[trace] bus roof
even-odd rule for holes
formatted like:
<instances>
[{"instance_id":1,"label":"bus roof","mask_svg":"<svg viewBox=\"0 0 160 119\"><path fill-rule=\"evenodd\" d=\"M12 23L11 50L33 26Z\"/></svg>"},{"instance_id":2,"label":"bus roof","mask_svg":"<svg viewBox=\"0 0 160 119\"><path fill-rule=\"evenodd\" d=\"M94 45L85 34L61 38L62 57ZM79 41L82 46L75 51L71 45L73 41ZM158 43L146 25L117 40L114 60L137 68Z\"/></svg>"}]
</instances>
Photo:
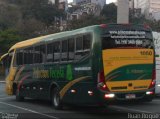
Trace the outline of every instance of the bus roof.
<instances>
[{"instance_id":1,"label":"bus roof","mask_svg":"<svg viewBox=\"0 0 160 119\"><path fill-rule=\"evenodd\" d=\"M70 36L79 34L84 33L91 32L96 28L100 26L101 25L93 25L91 26L85 27L74 30L61 32L53 34L52 33L49 37L43 38L45 39L41 42L53 41L51 40L62 38L62 36L65 37L69 37Z\"/></svg>"},{"instance_id":2,"label":"bus roof","mask_svg":"<svg viewBox=\"0 0 160 119\"><path fill-rule=\"evenodd\" d=\"M57 39L62 38L62 36L65 37L70 37L68 36L79 34L88 32L92 32L95 28L100 27L102 27L102 23L101 25L94 25L86 27L80 28L75 30L67 31L62 32L48 35L35 38L31 39L16 43L16 44L12 46L9 50L9 52L13 50L18 48L22 48L24 47L33 45L37 43L43 42L47 42ZM125 26L127 25L121 24L106 24L107 27L116 27L114 26L118 27ZM144 26L142 25L138 25L130 24L128 25L134 27L138 28L142 28Z\"/></svg>"},{"instance_id":3,"label":"bus roof","mask_svg":"<svg viewBox=\"0 0 160 119\"><path fill-rule=\"evenodd\" d=\"M7 53L6 53L0 57L0 63L4 57L5 58L8 54L9 53Z\"/></svg>"},{"instance_id":4,"label":"bus roof","mask_svg":"<svg viewBox=\"0 0 160 119\"><path fill-rule=\"evenodd\" d=\"M15 49L24 47L32 45L41 41L42 39L47 37L51 35L45 35L47 36L43 36L31 39L19 42L12 46L9 50L9 52Z\"/></svg>"}]
</instances>

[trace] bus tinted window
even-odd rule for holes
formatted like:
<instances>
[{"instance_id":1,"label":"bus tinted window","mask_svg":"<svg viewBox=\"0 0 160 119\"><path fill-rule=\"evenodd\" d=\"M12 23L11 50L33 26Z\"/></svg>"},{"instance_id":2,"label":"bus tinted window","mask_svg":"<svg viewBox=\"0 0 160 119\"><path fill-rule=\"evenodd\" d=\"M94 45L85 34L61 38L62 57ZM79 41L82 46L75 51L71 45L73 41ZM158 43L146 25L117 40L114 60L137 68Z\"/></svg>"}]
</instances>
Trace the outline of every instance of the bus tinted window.
<instances>
[{"instance_id":1,"label":"bus tinted window","mask_svg":"<svg viewBox=\"0 0 160 119\"><path fill-rule=\"evenodd\" d=\"M16 57L16 64L18 65L22 65L23 63L23 50L19 50L18 52L17 50Z\"/></svg>"},{"instance_id":2,"label":"bus tinted window","mask_svg":"<svg viewBox=\"0 0 160 119\"><path fill-rule=\"evenodd\" d=\"M86 55L89 54L91 45L91 35L89 34L85 35L83 37L83 46L84 54L82 55Z\"/></svg>"},{"instance_id":3,"label":"bus tinted window","mask_svg":"<svg viewBox=\"0 0 160 119\"><path fill-rule=\"evenodd\" d=\"M67 61L68 59L68 40L64 40L63 42L62 40L62 49L61 60L63 61Z\"/></svg>"},{"instance_id":4,"label":"bus tinted window","mask_svg":"<svg viewBox=\"0 0 160 119\"><path fill-rule=\"evenodd\" d=\"M30 48L24 49L24 64L33 64L33 48L32 47Z\"/></svg>"},{"instance_id":5,"label":"bus tinted window","mask_svg":"<svg viewBox=\"0 0 160 119\"><path fill-rule=\"evenodd\" d=\"M24 60L24 64L28 64L27 60L28 61L27 59L29 58L27 58L28 56L28 50L26 49L23 50Z\"/></svg>"},{"instance_id":6,"label":"bus tinted window","mask_svg":"<svg viewBox=\"0 0 160 119\"><path fill-rule=\"evenodd\" d=\"M91 35L87 34L89 35L84 35L83 38L83 48L84 50L89 49L90 49L91 43Z\"/></svg>"},{"instance_id":7,"label":"bus tinted window","mask_svg":"<svg viewBox=\"0 0 160 119\"><path fill-rule=\"evenodd\" d=\"M46 61L48 62L52 62L53 60L53 43L49 44L47 46L47 52Z\"/></svg>"},{"instance_id":8,"label":"bus tinted window","mask_svg":"<svg viewBox=\"0 0 160 119\"><path fill-rule=\"evenodd\" d=\"M77 37L76 40L76 51L81 50L83 50L83 40L81 36L79 37Z\"/></svg>"},{"instance_id":9,"label":"bus tinted window","mask_svg":"<svg viewBox=\"0 0 160 119\"><path fill-rule=\"evenodd\" d=\"M40 54L40 46L36 46L34 50L34 63L41 63Z\"/></svg>"},{"instance_id":10,"label":"bus tinted window","mask_svg":"<svg viewBox=\"0 0 160 119\"><path fill-rule=\"evenodd\" d=\"M45 57L46 49L45 45L39 45L41 46L36 46L34 52L34 63L41 63L45 62Z\"/></svg>"},{"instance_id":11,"label":"bus tinted window","mask_svg":"<svg viewBox=\"0 0 160 119\"><path fill-rule=\"evenodd\" d=\"M58 42L54 42L53 45L54 58L54 62L58 62L60 59L60 42L56 41Z\"/></svg>"},{"instance_id":12,"label":"bus tinted window","mask_svg":"<svg viewBox=\"0 0 160 119\"><path fill-rule=\"evenodd\" d=\"M46 59L46 49L45 45L41 45L40 48L40 63L44 63Z\"/></svg>"},{"instance_id":13,"label":"bus tinted window","mask_svg":"<svg viewBox=\"0 0 160 119\"><path fill-rule=\"evenodd\" d=\"M33 64L33 55L34 57L33 52L33 47L32 47L28 49L28 58L27 59L29 64Z\"/></svg>"},{"instance_id":14,"label":"bus tinted window","mask_svg":"<svg viewBox=\"0 0 160 119\"><path fill-rule=\"evenodd\" d=\"M69 57L69 60L74 60L74 55L75 43L73 38L72 38L68 40L68 51L69 55L68 53Z\"/></svg>"},{"instance_id":15,"label":"bus tinted window","mask_svg":"<svg viewBox=\"0 0 160 119\"><path fill-rule=\"evenodd\" d=\"M91 43L91 35L89 34L87 34L76 38L76 47L75 56L75 60L79 60L86 55L88 55L90 51Z\"/></svg>"}]
</instances>

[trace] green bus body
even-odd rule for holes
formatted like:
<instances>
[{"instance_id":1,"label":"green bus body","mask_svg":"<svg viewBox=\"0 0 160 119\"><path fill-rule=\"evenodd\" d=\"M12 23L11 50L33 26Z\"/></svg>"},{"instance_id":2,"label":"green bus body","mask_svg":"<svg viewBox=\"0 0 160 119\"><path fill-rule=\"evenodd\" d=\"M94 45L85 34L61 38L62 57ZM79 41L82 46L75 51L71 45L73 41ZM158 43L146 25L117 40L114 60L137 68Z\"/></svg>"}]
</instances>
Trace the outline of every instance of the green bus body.
<instances>
[{"instance_id":1,"label":"green bus body","mask_svg":"<svg viewBox=\"0 0 160 119\"><path fill-rule=\"evenodd\" d=\"M13 93L16 94L18 89L18 94L22 97L29 97L38 99L42 99L51 100L53 89L56 88L59 90L60 99L63 103L84 104L101 104L106 102L111 99L105 99L105 94L112 93L116 94L116 99L128 100L123 95L135 93L136 95L136 99L140 99L146 97L146 91L154 91L154 86L150 88L134 90L115 91L111 90L101 90L98 86L98 75L100 71L104 69L104 63L102 55L102 35L111 30L120 29L124 30L128 29L139 30L146 30L147 32L151 32L150 29L146 29L141 26L130 26L116 25L109 25L105 27L98 25L82 28L77 30L64 32L51 35L43 39L38 43L28 47L22 48L16 50L16 57L14 60L14 66L18 68L14 81L13 86ZM153 59L153 63L145 64L141 64L149 68L149 75L147 78L151 84L152 79L152 75L155 63L154 58ZM72 48L70 55L69 52L69 47L73 47L69 45L69 39L73 39L74 45L74 52ZM50 51L49 47L51 48L51 51L53 51L52 46L50 47L50 44L57 48L53 49L55 54L49 53ZM89 43L89 47L88 44L85 46L77 46L78 43L83 43L82 44ZM116 79L115 80L120 80L125 77L125 75ZM84 42L84 38L89 38L88 42ZM58 47L60 46L63 47L63 43L64 41L64 49ZM59 49L61 53L60 54L55 50ZM39 50L32 50L37 48L36 47L41 49ZM144 69L139 69L137 71L141 71ZM80 38L82 40L76 40ZM87 46L89 48L84 49ZM37 56L40 59L36 59ZM65 42L67 44L65 47ZM114 79L113 81L109 83L113 83ZM149 37L152 39L152 36ZM150 94L148 97L151 97ZM69 61L69 57L71 58ZM38 60L35 62L34 60ZM124 70L120 68L120 70Z\"/></svg>"}]
</instances>

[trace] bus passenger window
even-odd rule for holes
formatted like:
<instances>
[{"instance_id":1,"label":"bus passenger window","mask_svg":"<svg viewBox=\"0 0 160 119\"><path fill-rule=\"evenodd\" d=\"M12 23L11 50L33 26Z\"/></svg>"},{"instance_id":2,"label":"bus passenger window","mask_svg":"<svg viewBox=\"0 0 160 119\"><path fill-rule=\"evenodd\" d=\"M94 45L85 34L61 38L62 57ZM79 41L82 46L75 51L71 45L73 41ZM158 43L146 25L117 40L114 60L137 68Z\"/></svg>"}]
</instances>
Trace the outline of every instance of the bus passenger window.
<instances>
[{"instance_id":1,"label":"bus passenger window","mask_svg":"<svg viewBox=\"0 0 160 119\"><path fill-rule=\"evenodd\" d=\"M53 62L53 44L51 43L52 44L47 44L47 52L46 61L49 62Z\"/></svg>"},{"instance_id":2,"label":"bus passenger window","mask_svg":"<svg viewBox=\"0 0 160 119\"><path fill-rule=\"evenodd\" d=\"M34 50L34 63L41 63L40 54L40 46L36 46Z\"/></svg>"},{"instance_id":3,"label":"bus passenger window","mask_svg":"<svg viewBox=\"0 0 160 119\"><path fill-rule=\"evenodd\" d=\"M77 37L76 40L76 51L83 50L83 41L82 37Z\"/></svg>"},{"instance_id":4,"label":"bus passenger window","mask_svg":"<svg viewBox=\"0 0 160 119\"><path fill-rule=\"evenodd\" d=\"M54 56L53 55L54 59L54 62L59 62L60 58L60 42L56 41L58 42L54 42L53 44L53 48Z\"/></svg>"},{"instance_id":5,"label":"bus passenger window","mask_svg":"<svg viewBox=\"0 0 160 119\"><path fill-rule=\"evenodd\" d=\"M91 35L87 34L89 35L84 35L83 38L83 45L84 55L85 55L89 54L91 46Z\"/></svg>"},{"instance_id":6,"label":"bus passenger window","mask_svg":"<svg viewBox=\"0 0 160 119\"><path fill-rule=\"evenodd\" d=\"M23 50L24 60L24 64L29 64L28 61L28 50L26 49Z\"/></svg>"},{"instance_id":7,"label":"bus passenger window","mask_svg":"<svg viewBox=\"0 0 160 119\"><path fill-rule=\"evenodd\" d=\"M83 56L83 41L82 37L77 37L76 40L76 47L75 56L75 60L80 60Z\"/></svg>"},{"instance_id":8,"label":"bus passenger window","mask_svg":"<svg viewBox=\"0 0 160 119\"><path fill-rule=\"evenodd\" d=\"M17 50L16 57L16 64L18 65L22 65L23 63L23 50L19 50L18 52Z\"/></svg>"},{"instance_id":9,"label":"bus passenger window","mask_svg":"<svg viewBox=\"0 0 160 119\"><path fill-rule=\"evenodd\" d=\"M91 44L91 35L84 35L83 38L83 49L86 50L90 50Z\"/></svg>"},{"instance_id":10,"label":"bus passenger window","mask_svg":"<svg viewBox=\"0 0 160 119\"><path fill-rule=\"evenodd\" d=\"M74 60L74 55L75 43L73 38L71 39L69 39L68 42L68 54L69 52L68 56L69 54L69 60Z\"/></svg>"},{"instance_id":11,"label":"bus passenger window","mask_svg":"<svg viewBox=\"0 0 160 119\"><path fill-rule=\"evenodd\" d=\"M45 45L41 45L40 48L40 63L44 63L46 59L46 49Z\"/></svg>"},{"instance_id":12,"label":"bus passenger window","mask_svg":"<svg viewBox=\"0 0 160 119\"><path fill-rule=\"evenodd\" d=\"M24 64L33 64L33 48L32 47L30 48L24 49L24 54L23 52L24 56Z\"/></svg>"},{"instance_id":13,"label":"bus passenger window","mask_svg":"<svg viewBox=\"0 0 160 119\"><path fill-rule=\"evenodd\" d=\"M33 47L32 47L28 49L28 59L27 60L29 64L33 64Z\"/></svg>"},{"instance_id":14,"label":"bus passenger window","mask_svg":"<svg viewBox=\"0 0 160 119\"><path fill-rule=\"evenodd\" d=\"M68 40L64 40L63 42L62 40L62 48L61 61L67 61L68 59Z\"/></svg>"}]
</instances>

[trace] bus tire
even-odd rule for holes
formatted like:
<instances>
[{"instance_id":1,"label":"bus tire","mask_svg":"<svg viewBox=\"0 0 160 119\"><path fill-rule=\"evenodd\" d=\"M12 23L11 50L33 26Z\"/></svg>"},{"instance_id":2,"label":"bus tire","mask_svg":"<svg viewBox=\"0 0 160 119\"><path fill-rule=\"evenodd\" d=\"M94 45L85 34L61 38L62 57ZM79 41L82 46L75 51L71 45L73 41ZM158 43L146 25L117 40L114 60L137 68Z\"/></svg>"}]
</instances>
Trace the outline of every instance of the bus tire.
<instances>
[{"instance_id":1,"label":"bus tire","mask_svg":"<svg viewBox=\"0 0 160 119\"><path fill-rule=\"evenodd\" d=\"M16 101L20 102L23 101L24 101L24 97L20 95L19 91L17 89L16 92Z\"/></svg>"},{"instance_id":2,"label":"bus tire","mask_svg":"<svg viewBox=\"0 0 160 119\"><path fill-rule=\"evenodd\" d=\"M62 107L62 101L61 101L59 92L58 88L55 88L52 90L51 101L54 108L55 109L59 110L62 109L63 105Z\"/></svg>"}]
</instances>

